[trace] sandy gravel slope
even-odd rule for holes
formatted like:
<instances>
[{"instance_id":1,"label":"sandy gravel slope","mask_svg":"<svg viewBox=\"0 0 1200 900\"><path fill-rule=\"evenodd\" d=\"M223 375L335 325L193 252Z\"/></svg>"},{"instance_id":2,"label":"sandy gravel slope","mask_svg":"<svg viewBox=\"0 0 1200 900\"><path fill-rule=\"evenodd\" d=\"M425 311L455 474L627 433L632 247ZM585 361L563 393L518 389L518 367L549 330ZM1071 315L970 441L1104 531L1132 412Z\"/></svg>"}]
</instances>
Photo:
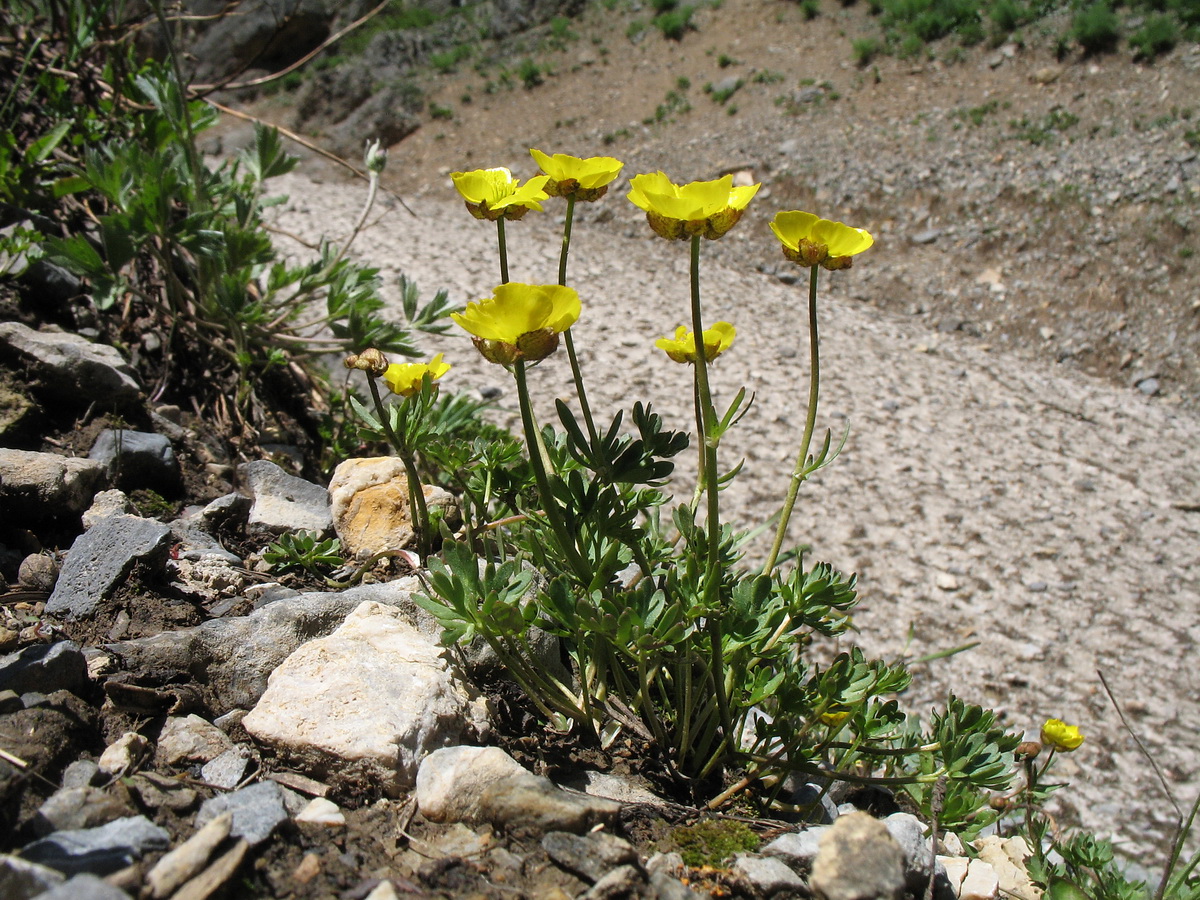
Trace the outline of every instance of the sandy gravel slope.
<instances>
[{"instance_id":1,"label":"sandy gravel slope","mask_svg":"<svg viewBox=\"0 0 1200 900\"><path fill-rule=\"evenodd\" d=\"M812 545L814 556L859 574L865 607L857 618L863 644L872 654L917 656L977 640L977 649L919 668L907 704L923 711L950 692L1003 711L1012 728L1035 728L1049 715L1080 724L1089 742L1060 768L1073 782L1059 808L1146 862L1161 856L1172 814L1149 768L1123 730L1095 675L1102 669L1184 803L1200 791L1200 688L1195 649L1200 639L1200 421L1176 408L1051 365L998 353L964 334L937 335L848 298L852 285L870 284L870 253L849 272L822 275L823 398L819 428L852 429L843 457L803 489L791 536ZM690 373L653 349L653 340L687 320L687 246L654 239L620 191L576 223L570 281L580 290L585 309L576 333L596 406L604 413L646 398L675 425L686 428L690 414ZM710 254L701 269L707 316L731 320L739 329L737 342L715 367L718 397L729 398L743 383L756 393L756 404L722 449L724 461L747 458L746 472L724 500L742 526L758 521L778 504L803 423L808 369L801 290L755 272L726 268ZM394 206L357 240L355 254L381 269L389 284L403 271L429 294L444 286L459 303L485 295L498 280L492 226L473 220L460 205L422 198L412 204L415 217ZM275 184L293 198L276 211L279 227L307 237L344 234L357 215L361 192L333 178L321 184L295 173ZM560 206L508 227L513 281L553 281L556 274ZM500 417L515 424L516 399L505 371L482 362L464 337L435 344L455 366L446 385L460 391L501 386ZM554 358L532 372L545 417L555 396L570 397L566 358ZM769 234L734 230L720 248L724 264L737 263L739 245L773 240ZM691 469L685 464L679 475L686 493Z\"/></svg>"}]
</instances>

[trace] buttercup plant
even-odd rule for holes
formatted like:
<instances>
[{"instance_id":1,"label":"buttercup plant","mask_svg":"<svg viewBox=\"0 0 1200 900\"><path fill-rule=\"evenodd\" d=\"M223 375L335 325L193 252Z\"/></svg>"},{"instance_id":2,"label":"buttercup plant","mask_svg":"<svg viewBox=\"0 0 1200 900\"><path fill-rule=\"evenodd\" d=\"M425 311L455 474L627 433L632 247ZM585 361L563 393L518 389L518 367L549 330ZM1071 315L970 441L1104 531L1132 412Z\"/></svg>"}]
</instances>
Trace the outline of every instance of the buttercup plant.
<instances>
[{"instance_id":1,"label":"buttercup plant","mask_svg":"<svg viewBox=\"0 0 1200 900\"><path fill-rule=\"evenodd\" d=\"M653 236L689 243L688 321L654 343L672 361L692 366L698 475L691 501L672 506L662 486L691 439L670 429L643 403L616 414L606 428L593 420L571 338L572 325L586 312L587 301L566 285L574 202L599 199L622 168L612 157L581 158L530 151L544 173L521 186L506 168L456 174L455 182L472 215L500 222L539 208L548 195L565 197L567 210L557 284L509 283L503 238L499 242L504 283L454 316L486 359L511 371L517 386L526 458L490 456L485 485L474 485L464 542L449 539L429 562L428 594L419 601L442 622L446 643L480 637L491 646L543 715L558 728L575 728L603 744L624 731L657 744L668 769L696 799L718 806L748 788L777 803L784 773L925 786L913 796L928 808L931 786L949 780L954 801L948 823L966 823L1012 775L1004 754L1016 745L984 710L956 701L926 729L907 719L890 696L909 684L904 668L866 659L858 649L838 654L826 667L810 664L804 649L817 635L836 636L850 629L856 583L824 563L782 565L795 557L781 551L796 486L831 453L808 454L817 405L816 269L843 269L872 243L868 233L802 212L781 213L774 226L787 254L814 269L810 281L810 346L814 359L806 432L769 565L753 572L740 564L746 537L721 522L720 493L738 473L720 469L721 439L750 408L744 388L717 411L708 371L735 342L733 322L706 323L700 288L701 240L718 240L739 224L760 186L734 186L732 177L678 184L661 172L633 176L627 198L645 212ZM560 340L568 348L583 425L563 399L556 403L561 430L534 420L530 369L557 350ZM560 638L571 661L571 678L561 679L537 662L529 630L535 626ZM722 792L715 781L737 771L743 776ZM540 584L530 574L529 563L546 578Z\"/></svg>"}]
</instances>

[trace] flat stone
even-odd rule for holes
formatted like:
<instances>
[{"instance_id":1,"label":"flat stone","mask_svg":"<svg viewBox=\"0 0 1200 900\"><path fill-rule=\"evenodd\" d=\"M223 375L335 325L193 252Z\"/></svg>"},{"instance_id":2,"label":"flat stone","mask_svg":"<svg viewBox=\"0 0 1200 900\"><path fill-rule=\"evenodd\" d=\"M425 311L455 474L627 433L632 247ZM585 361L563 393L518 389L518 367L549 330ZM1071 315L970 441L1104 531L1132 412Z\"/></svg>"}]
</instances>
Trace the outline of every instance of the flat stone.
<instances>
[{"instance_id":1,"label":"flat stone","mask_svg":"<svg viewBox=\"0 0 1200 900\"><path fill-rule=\"evenodd\" d=\"M117 349L107 344L94 343L79 335L61 332L39 332L15 322L0 322L0 345L7 345L32 371L40 384L42 398L81 407L93 402L105 408L120 408L136 403L140 394L140 387L133 369Z\"/></svg>"},{"instance_id":2,"label":"flat stone","mask_svg":"<svg viewBox=\"0 0 1200 900\"><path fill-rule=\"evenodd\" d=\"M308 641L331 634L365 599L401 608L407 620L414 623L430 618L412 602L412 592L420 587L415 577L381 584L365 585L339 592L314 592L277 600L247 616L212 619L198 626L107 646L110 651L121 658L126 669L150 671L168 669L191 672L205 689L210 711L216 715L253 707L265 692L269 675L298 647ZM430 620L427 633L435 636L441 630Z\"/></svg>"},{"instance_id":3,"label":"flat stone","mask_svg":"<svg viewBox=\"0 0 1200 900\"><path fill-rule=\"evenodd\" d=\"M600 831L585 835L557 831L548 833L541 839L541 846L556 864L592 885L614 868L621 865L637 865L638 853L629 842L605 831Z\"/></svg>"},{"instance_id":4,"label":"flat stone","mask_svg":"<svg viewBox=\"0 0 1200 900\"><path fill-rule=\"evenodd\" d=\"M104 466L92 460L60 456L55 454L0 448L0 497L7 514L29 516L34 522L78 515L87 509L104 474Z\"/></svg>"},{"instance_id":5,"label":"flat stone","mask_svg":"<svg viewBox=\"0 0 1200 900\"><path fill-rule=\"evenodd\" d=\"M548 779L527 773L505 777L489 785L480 796L479 813L482 819L504 830L538 834L554 831L584 833L599 825L612 826L618 819L621 808L619 803L563 790Z\"/></svg>"},{"instance_id":6,"label":"flat stone","mask_svg":"<svg viewBox=\"0 0 1200 900\"><path fill-rule=\"evenodd\" d=\"M12 855L4 854L0 856L0 896L9 900L28 900L54 888L65 881L65 877L56 870Z\"/></svg>"},{"instance_id":7,"label":"flat stone","mask_svg":"<svg viewBox=\"0 0 1200 900\"><path fill-rule=\"evenodd\" d=\"M76 693L87 681L87 668L84 656L78 645L70 641L61 641L48 645L31 645L0 659L0 690L8 690L20 695L36 690L41 693L52 693L60 689Z\"/></svg>"},{"instance_id":8,"label":"flat stone","mask_svg":"<svg viewBox=\"0 0 1200 900\"><path fill-rule=\"evenodd\" d=\"M225 812L208 822L181 844L163 856L147 874L146 883L154 900L169 896L181 885L201 871L214 850L230 834L234 814Z\"/></svg>"},{"instance_id":9,"label":"flat stone","mask_svg":"<svg viewBox=\"0 0 1200 900\"><path fill-rule=\"evenodd\" d=\"M110 776L124 776L134 771L150 752L150 742L138 732L126 732L103 751L97 762L100 771Z\"/></svg>"},{"instance_id":10,"label":"flat stone","mask_svg":"<svg viewBox=\"0 0 1200 900\"><path fill-rule=\"evenodd\" d=\"M234 744L224 731L197 715L192 715L167 717L156 743L155 759L157 764L171 766L195 762L206 763L233 748Z\"/></svg>"},{"instance_id":11,"label":"flat stone","mask_svg":"<svg viewBox=\"0 0 1200 900\"><path fill-rule=\"evenodd\" d=\"M240 465L237 472L254 500L248 518L248 523L277 531L311 531L323 535L331 531L333 525L328 494L325 488L289 474L275 464L265 460L259 460Z\"/></svg>"},{"instance_id":12,"label":"flat stone","mask_svg":"<svg viewBox=\"0 0 1200 900\"><path fill-rule=\"evenodd\" d=\"M18 853L22 858L51 867L68 875L83 873L106 875L130 865L149 852L166 849L170 844L169 834L144 816L136 816L119 819L99 827L80 830L60 831L27 845Z\"/></svg>"},{"instance_id":13,"label":"flat stone","mask_svg":"<svg viewBox=\"0 0 1200 900\"><path fill-rule=\"evenodd\" d=\"M115 820L133 815L136 811L116 797L96 787L86 786L62 788L49 797L39 808L32 824L34 832L42 836L58 831L80 830L100 826Z\"/></svg>"},{"instance_id":14,"label":"flat stone","mask_svg":"<svg viewBox=\"0 0 1200 900\"><path fill-rule=\"evenodd\" d=\"M131 900L130 894L92 874L78 874L63 883L44 893L37 896L36 900Z\"/></svg>"},{"instance_id":15,"label":"flat stone","mask_svg":"<svg viewBox=\"0 0 1200 900\"><path fill-rule=\"evenodd\" d=\"M737 853L732 867L733 871L749 881L766 897L784 891L796 892L804 890L804 880L791 868L779 858Z\"/></svg>"},{"instance_id":16,"label":"flat stone","mask_svg":"<svg viewBox=\"0 0 1200 900\"><path fill-rule=\"evenodd\" d=\"M178 489L180 476L179 464L170 440L164 435L151 432L141 432L124 429L105 429L98 436L89 453L89 458L102 463L106 468L110 483L131 489L138 488L173 491Z\"/></svg>"},{"instance_id":17,"label":"flat stone","mask_svg":"<svg viewBox=\"0 0 1200 900\"><path fill-rule=\"evenodd\" d=\"M354 610L334 633L301 646L270 677L265 694L241 723L248 733L321 780L369 778L393 796L413 786L421 759L434 750L489 729L486 704L451 669L446 652L408 623L397 609L367 601Z\"/></svg>"},{"instance_id":18,"label":"flat stone","mask_svg":"<svg viewBox=\"0 0 1200 900\"><path fill-rule=\"evenodd\" d=\"M231 789L240 783L245 776L250 761L244 751L236 747L228 750L205 764L201 769L201 777L207 783L223 789Z\"/></svg>"},{"instance_id":19,"label":"flat stone","mask_svg":"<svg viewBox=\"0 0 1200 900\"><path fill-rule=\"evenodd\" d=\"M132 516L113 516L102 520L75 540L67 556L54 591L47 603L46 612L76 619L92 616L102 601L108 598L125 579L135 562L164 550L171 530L161 522Z\"/></svg>"},{"instance_id":20,"label":"flat stone","mask_svg":"<svg viewBox=\"0 0 1200 900\"><path fill-rule=\"evenodd\" d=\"M782 859L794 868L810 870L817 856L820 840L823 834L829 829L825 825L799 832L789 832L781 835L761 849L763 855Z\"/></svg>"},{"instance_id":21,"label":"flat stone","mask_svg":"<svg viewBox=\"0 0 1200 900\"><path fill-rule=\"evenodd\" d=\"M204 802L196 816L195 825L203 826L226 812L233 813L230 834L234 837L243 839L253 847L267 839L278 825L289 817L284 804L283 789L273 781L264 781L227 794L220 794Z\"/></svg>"}]
</instances>

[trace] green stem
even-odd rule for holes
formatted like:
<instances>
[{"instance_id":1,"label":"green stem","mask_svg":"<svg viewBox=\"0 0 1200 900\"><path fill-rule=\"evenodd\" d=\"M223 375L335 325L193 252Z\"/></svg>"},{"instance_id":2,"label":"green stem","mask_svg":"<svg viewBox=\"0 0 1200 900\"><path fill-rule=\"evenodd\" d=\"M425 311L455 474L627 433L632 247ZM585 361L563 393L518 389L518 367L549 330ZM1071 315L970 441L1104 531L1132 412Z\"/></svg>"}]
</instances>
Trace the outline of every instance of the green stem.
<instances>
[{"instance_id":1,"label":"green stem","mask_svg":"<svg viewBox=\"0 0 1200 900\"><path fill-rule=\"evenodd\" d=\"M695 375L700 402L700 438L703 442L704 464L704 484L707 497L707 560L703 603L706 613L706 628L710 643L710 671L722 728L721 745L714 756L725 756L732 744L732 722L725 688L722 617L716 609L720 582L720 526L717 453L716 414L709 385L699 280L700 235L694 235L691 242L690 265L691 312L696 351Z\"/></svg>"},{"instance_id":2,"label":"green stem","mask_svg":"<svg viewBox=\"0 0 1200 900\"><path fill-rule=\"evenodd\" d=\"M585 389L581 370L576 352L571 329L564 331L565 344L582 413L589 438L594 447L597 443L597 433ZM567 266L572 230L575 201L575 196L568 196L558 274L558 284L565 286L567 282Z\"/></svg>"},{"instance_id":3,"label":"green stem","mask_svg":"<svg viewBox=\"0 0 1200 900\"><path fill-rule=\"evenodd\" d=\"M537 431L530 400L524 360L517 360L513 366L517 387L523 427L525 432L529 458L534 474L543 509L564 555L580 584L586 586L592 580L590 569L577 547L574 536L570 534L557 501L553 494L540 448L540 436Z\"/></svg>"},{"instance_id":4,"label":"green stem","mask_svg":"<svg viewBox=\"0 0 1200 900\"><path fill-rule=\"evenodd\" d=\"M817 313L818 266L812 266L810 270L809 301L809 332L811 375L807 414L802 440L783 506L773 545L762 572L768 575L772 572L781 551L800 486L805 479L809 451L814 430L820 383L819 344Z\"/></svg>"},{"instance_id":5,"label":"green stem","mask_svg":"<svg viewBox=\"0 0 1200 900\"><path fill-rule=\"evenodd\" d=\"M405 468L410 509L416 512L415 518L418 553L424 558L429 554L430 540L429 518L422 487L412 454L404 442L400 440L392 428L382 402L375 378L369 375L367 381L377 415L388 439Z\"/></svg>"},{"instance_id":6,"label":"green stem","mask_svg":"<svg viewBox=\"0 0 1200 900\"><path fill-rule=\"evenodd\" d=\"M497 228L498 250L501 274L501 283L506 285L509 281L509 275L504 218L500 217L496 221Z\"/></svg>"}]
</instances>

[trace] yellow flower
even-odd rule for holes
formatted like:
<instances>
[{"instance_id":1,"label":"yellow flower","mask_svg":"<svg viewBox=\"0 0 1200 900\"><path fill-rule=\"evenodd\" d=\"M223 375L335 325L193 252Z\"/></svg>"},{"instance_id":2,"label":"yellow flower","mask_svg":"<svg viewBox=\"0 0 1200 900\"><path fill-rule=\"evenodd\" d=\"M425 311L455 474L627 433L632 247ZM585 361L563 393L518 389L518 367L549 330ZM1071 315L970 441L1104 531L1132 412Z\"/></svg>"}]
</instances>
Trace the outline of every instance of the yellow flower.
<instances>
[{"instance_id":1,"label":"yellow flower","mask_svg":"<svg viewBox=\"0 0 1200 900\"><path fill-rule=\"evenodd\" d=\"M850 267L853 256L866 250L873 245L873 238L867 231L838 222L822 219L811 213L800 211L785 211L777 213L770 227L782 244L785 257L803 266L809 267L819 264L828 269L835 270Z\"/></svg>"},{"instance_id":2,"label":"yellow flower","mask_svg":"<svg viewBox=\"0 0 1200 900\"><path fill-rule=\"evenodd\" d=\"M698 234L712 240L720 238L736 224L761 184L733 188L731 174L716 180L675 185L661 172L638 175L631 180L628 198L634 205L646 211L649 224L656 234L668 240L684 240Z\"/></svg>"},{"instance_id":3,"label":"yellow flower","mask_svg":"<svg viewBox=\"0 0 1200 900\"><path fill-rule=\"evenodd\" d=\"M681 363L696 362L698 355L694 332L687 331L684 326L679 326L673 339L668 337L660 338L655 342L655 346L663 351L674 361ZM705 360L710 362L730 347L736 334L736 330L732 324L722 321L714 324L711 328L705 329L703 340Z\"/></svg>"},{"instance_id":4,"label":"yellow flower","mask_svg":"<svg viewBox=\"0 0 1200 900\"><path fill-rule=\"evenodd\" d=\"M1068 725L1058 719L1050 719L1042 726L1041 739L1044 744L1052 748L1068 752L1075 750L1084 743L1084 736L1077 726Z\"/></svg>"},{"instance_id":5,"label":"yellow flower","mask_svg":"<svg viewBox=\"0 0 1200 900\"><path fill-rule=\"evenodd\" d=\"M450 370L451 366L443 362L441 354L437 354L427 363L391 363L382 374L383 379L393 393L405 397L412 396L420 391L425 377L428 376L431 382L440 378Z\"/></svg>"},{"instance_id":6,"label":"yellow flower","mask_svg":"<svg viewBox=\"0 0 1200 900\"><path fill-rule=\"evenodd\" d=\"M623 163L611 157L580 158L563 154L556 154L551 157L536 149L530 149L531 155L549 179L544 188L551 196L573 197L579 201L590 202L600 199L607 192L608 186L619 174Z\"/></svg>"},{"instance_id":7,"label":"yellow flower","mask_svg":"<svg viewBox=\"0 0 1200 900\"><path fill-rule=\"evenodd\" d=\"M476 347L485 358L494 363L509 365L519 360L537 362L557 349L559 335L577 321L581 311L580 297L574 289L560 285L534 285L510 282L494 288L492 297L469 303L463 313L452 313L451 317L472 336Z\"/></svg>"},{"instance_id":8,"label":"yellow flower","mask_svg":"<svg viewBox=\"0 0 1200 900\"><path fill-rule=\"evenodd\" d=\"M521 184L506 167L499 167L472 171L451 173L452 182L466 202L467 208L475 218L494 221L502 217L513 220L520 219L530 209L541 210L540 201L549 199L544 187L549 178L545 176L537 176Z\"/></svg>"}]
</instances>

